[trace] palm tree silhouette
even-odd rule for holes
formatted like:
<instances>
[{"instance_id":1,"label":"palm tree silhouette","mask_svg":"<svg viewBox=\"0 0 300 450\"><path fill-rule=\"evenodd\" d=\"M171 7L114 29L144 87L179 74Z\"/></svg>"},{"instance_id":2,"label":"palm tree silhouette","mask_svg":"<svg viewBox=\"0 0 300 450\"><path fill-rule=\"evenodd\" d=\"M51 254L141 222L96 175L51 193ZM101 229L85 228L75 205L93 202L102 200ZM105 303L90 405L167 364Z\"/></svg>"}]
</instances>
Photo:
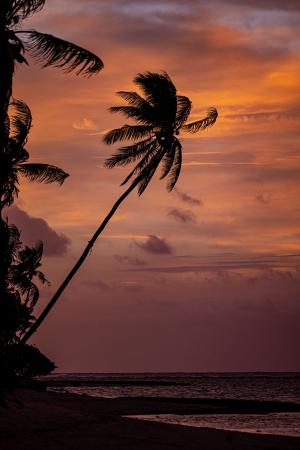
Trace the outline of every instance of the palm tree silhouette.
<instances>
[{"instance_id":1,"label":"palm tree silhouette","mask_svg":"<svg viewBox=\"0 0 300 450\"><path fill-rule=\"evenodd\" d=\"M52 66L60 68L67 72L75 71L79 74L89 76L98 73L103 67L103 63L100 58L87 50L76 45L48 34L41 33L34 30L22 30L21 27L23 21L43 8L46 0L1 0L0 7L0 63L1 67L0 76L0 112L3 120L8 106L12 91L12 79L16 63L27 63L25 56L27 52L32 55L34 59L44 67Z\"/></svg>"},{"instance_id":2,"label":"palm tree silhouette","mask_svg":"<svg viewBox=\"0 0 300 450\"><path fill-rule=\"evenodd\" d=\"M145 190L160 163L162 163L162 173L160 179L168 177L167 190L172 191L179 177L182 161L182 146L177 136L181 130L193 133L197 132L213 125L217 118L217 112L215 108L210 108L207 115L204 119L188 124L186 122L190 114L192 104L188 97L177 95L175 87L167 73L161 74L147 72L149 73L137 75L134 81L143 91L145 99L135 92L117 92L130 105L113 107L109 108L112 113L120 112L128 117L136 120L139 125L127 125L109 132L104 136L104 142L109 145L121 141L143 139L130 146L121 147L118 152L105 162L106 167L111 168L125 165L140 160L121 185L126 184L132 177L136 177L131 186L138 186L139 196Z\"/></svg>"},{"instance_id":3,"label":"palm tree silhouette","mask_svg":"<svg viewBox=\"0 0 300 450\"><path fill-rule=\"evenodd\" d=\"M75 71L77 75L90 76L99 72L103 67L103 63L100 58L87 50L76 45L48 34L41 33L34 30L25 30L21 29L23 21L43 8L46 0L0 0L0 121L0 170L5 166L7 155L6 143L7 137L7 113L12 93L13 77L16 64L27 64L25 54L31 55L35 61L45 67L51 66L59 68L66 72L71 72ZM38 167L26 163L19 167L19 172L32 179L46 182L53 180L54 174L50 166L38 169ZM2 238L4 231L4 222L2 216L2 207L0 207L0 298L2 293L3 281L2 253L4 249L4 242ZM3 169L0 178L0 195L2 199L5 193L7 178L3 177ZM23 162L28 158L28 154L23 152ZM22 157L19 152L19 163L22 164ZM8 193L8 200L12 194Z\"/></svg>"},{"instance_id":4,"label":"palm tree silhouette","mask_svg":"<svg viewBox=\"0 0 300 450\"><path fill-rule=\"evenodd\" d=\"M5 223L2 218L2 214L4 207L10 206L18 194L19 179L20 175L25 177L31 181L35 181L49 183L56 182L62 185L68 174L61 169L52 165L40 163L28 163L29 155L25 148L31 126L32 120L30 109L23 101L17 100L13 100L10 104L10 114L6 114L5 119L5 135L2 144L2 155L0 169L0 243L1 251L0 272L1 276L0 281L0 293L5 292L4 281L4 270L5 272L4 255L7 243L5 239Z\"/></svg>"},{"instance_id":5,"label":"palm tree silhouette","mask_svg":"<svg viewBox=\"0 0 300 450\"><path fill-rule=\"evenodd\" d=\"M182 146L178 136L181 130L194 133L212 126L216 121L218 114L216 108L210 108L206 117L198 121L186 124L188 118L191 111L191 102L187 97L178 95L175 87L167 73L160 74L148 72L144 74L139 74L134 80L144 93L144 98L135 92L118 92L120 96L127 101L128 106L118 106L110 108L110 112L120 112L137 121L137 125L126 125L108 132L104 137L104 142L109 145L123 140L139 140L132 145L121 147L118 152L106 160L105 166L109 168L126 165L133 162L139 161L123 182L122 186L131 180L131 184L116 202L109 213L94 234L77 262L41 314L29 330L25 333L20 341L23 345L38 328L87 257L96 240L102 232L120 205L131 192L137 187L140 196L147 187L160 163L162 167L161 178L168 177L167 190L172 191L179 177L182 161Z\"/></svg>"},{"instance_id":6,"label":"palm tree silhouette","mask_svg":"<svg viewBox=\"0 0 300 450\"><path fill-rule=\"evenodd\" d=\"M4 254L5 271L4 272L4 298L1 299L1 308L0 343L3 339L6 345L18 342L18 333L23 333L30 326L34 319L32 314L39 297L39 290L34 280L36 278L43 284L50 284L43 273L39 269L43 252L43 245L41 241L32 247L24 246L21 241L19 231L15 225L8 225L5 221L5 234L6 244Z\"/></svg>"},{"instance_id":7,"label":"palm tree silhouette","mask_svg":"<svg viewBox=\"0 0 300 450\"><path fill-rule=\"evenodd\" d=\"M16 262L10 267L10 283L19 294L22 300L21 305L24 312L24 321L20 320L18 331L19 333L23 333L31 324L34 319L33 315L33 310L39 298L39 290L34 280L37 279L40 283L50 285L44 274L39 269L43 252L43 244L40 240L34 247L23 246L18 252Z\"/></svg>"},{"instance_id":8,"label":"palm tree silhouette","mask_svg":"<svg viewBox=\"0 0 300 450\"><path fill-rule=\"evenodd\" d=\"M49 183L56 182L62 185L68 174L61 169L52 165L41 163L28 163L29 155L25 148L32 122L32 116L29 108L23 101L14 99L10 104L10 113L6 117L6 138L3 146L4 148L2 160L2 164L0 168L0 176L2 187L2 192L0 189L0 210L12 204L19 191L19 175L23 176L31 181L35 181Z\"/></svg>"}]
</instances>

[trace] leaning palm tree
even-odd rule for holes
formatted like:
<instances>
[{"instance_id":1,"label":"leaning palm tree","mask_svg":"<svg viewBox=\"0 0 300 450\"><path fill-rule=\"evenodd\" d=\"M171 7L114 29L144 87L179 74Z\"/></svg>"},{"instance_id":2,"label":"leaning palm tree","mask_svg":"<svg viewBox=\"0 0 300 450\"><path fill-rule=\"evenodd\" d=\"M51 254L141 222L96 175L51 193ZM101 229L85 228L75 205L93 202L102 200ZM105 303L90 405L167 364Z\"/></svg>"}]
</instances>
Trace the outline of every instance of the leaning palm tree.
<instances>
[{"instance_id":1,"label":"leaning palm tree","mask_svg":"<svg viewBox=\"0 0 300 450\"><path fill-rule=\"evenodd\" d=\"M194 133L212 126L216 121L218 114L216 108L210 108L206 117L202 119L188 124L186 123L191 111L191 102L187 97L178 95L175 87L167 73L160 74L147 72L136 77L134 81L143 91L144 97L135 92L118 92L120 96L129 104L110 108L112 113L121 112L129 118L136 120L137 125L130 125L126 124L120 128L108 132L104 137L104 142L109 145L117 142L130 140L137 141L132 145L121 147L118 152L106 160L105 166L109 168L126 165L130 163L138 162L122 184L132 181L130 185L116 202L109 213L94 234L77 262L50 301L42 313L30 329L21 339L21 343L25 343L38 328L71 280L84 262L96 240L102 232L120 205L136 187L140 196L144 191L161 163L162 167L161 178L168 177L167 188L169 192L173 189L178 179L182 163L182 146L178 137L181 131Z\"/></svg>"},{"instance_id":2,"label":"leaning palm tree","mask_svg":"<svg viewBox=\"0 0 300 450\"><path fill-rule=\"evenodd\" d=\"M35 30L24 30L21 28L23 21L43 8L46 0L1 0L0 5L0 64L1 68L0 75L0 120L2 125L12 91L12 80L16 64L27 63L26 54L32 55L34 59L44 67L52 66L60 68L67 72L75 71L79 74L86 76L97 74L103 67L103 63L100 58L87 50L67 41L60 39L49 34L41 33Z\"/></svg>"}]
</instances>

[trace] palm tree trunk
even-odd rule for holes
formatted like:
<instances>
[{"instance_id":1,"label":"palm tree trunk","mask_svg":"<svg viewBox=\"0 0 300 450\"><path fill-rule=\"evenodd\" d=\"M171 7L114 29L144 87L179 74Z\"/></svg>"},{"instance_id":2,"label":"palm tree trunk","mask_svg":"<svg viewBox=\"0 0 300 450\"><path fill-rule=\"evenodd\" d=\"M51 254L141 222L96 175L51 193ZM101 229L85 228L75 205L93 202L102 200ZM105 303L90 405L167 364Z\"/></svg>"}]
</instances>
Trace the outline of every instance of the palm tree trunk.
<instances>
[{"instance_id":1,"label":"palm tree trunk","mask_svg":"<svg viewBox=\"0 0 300 450\"><path fill-rule=\"evenodd\" d=\"M20 339L19 344L24 345L28 340L36 331L42 323L49 313L66 288L81 266L87 257L95 242L106 226L118 208L128 195L131 193L141 180L141 177L137 177L131 185L121 196L116 202L109 213L103 221L92 237L88 243L79 259L60 286L56 292L43 311L31 327Z\"/></svg>"},{"instance_id":2,"label":"palm tree trunk","mask_svg":"<svg viewBox=\"0 0 300 450\"><path fill-rule=\"evenodd\" d=\"M1 66L0 75L0 146L2 147L5 141L6 130L5 121L10 98L12 94L12 88L14 68L14 60L11 49L9 45L7 34L4 28L0 27L0 62Z\"/></svg>"},{"instance_id":3,"label":"palm tree trunk","mask_svg":"<svg viewBox=\"0 0 300 450\"><path fill-rule=\"evenodd\" d=\"M0 75L0 298L3 294L4 290L4 277L5 269L4 256L5 246L7 246L4 220L2 216L3 205L2 201L4 193L4 175L2 171L4 166L3 159L7 138L7 124L6 118L11 95L12 95L12 88L14 68L14 61L5 29L1 22L0 29L0 68L1 66Z\"/></svg>"}]
</instances>

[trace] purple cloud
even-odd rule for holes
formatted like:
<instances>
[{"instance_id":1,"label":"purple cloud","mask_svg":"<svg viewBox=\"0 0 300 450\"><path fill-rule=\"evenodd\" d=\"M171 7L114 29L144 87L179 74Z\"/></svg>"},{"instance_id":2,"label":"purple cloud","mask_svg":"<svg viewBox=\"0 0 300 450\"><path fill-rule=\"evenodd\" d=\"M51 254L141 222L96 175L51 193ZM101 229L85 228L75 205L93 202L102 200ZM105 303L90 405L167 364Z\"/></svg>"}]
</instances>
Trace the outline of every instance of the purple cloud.
<instances>
[{"instance_id":1,"label":"purple cloud","mask_svg":"<svg viewBox=\"0 0 300 450\"><path fill-rule=\"evenodd\" d=\"M265 193L261 192L259 193L255 196L255 200L260 203L265 204L267 204L271 202L271 196Z\"/></svg>"},{"instance_id":2,"label":"purple cloud","mask_svg":"<svg viewBox=\"0 0 300 450\"><path fill-rule=\"evenodd\" d=\"M168 215L169 216L176 220L177 222L184 223L196 223L197 221L197 219L195 215L192 211L188 210L183 210L178 208L174 208L169 210Z\"/></svg>"},{"instance_id":3,"label":"purple cloud","mask_svg":"<svg viewBox=\"0 0 300 450\"><path fill-rule=\"evenodd\" d=\"M240 0L227 0L227 3L238 4L238 6L246 6L252 8L266 10L276 10L293 11L291 10L299 11L300 7L299 6L299 1L297 0L288 0L284 3L280 0L266 0L262 2L258 0L245 0L241 4Z\"/></svg>"},{"instance_id":4,"label":"purple cloud","mask_svg":"<svg viewBox=\"0 0 300 450\"><path fill-rule=\"evenodd\" d=\"M143 250L148 253L157 255L161 255L166 254L170 255L173 253L172 249L165 239L157 237L158 236L153 235L149 235L147 239L147 240L142 243L138 242L135 242L136 245Z\"/></svg>"},{"instance_id":5,"label":"purple cloud","mask_svg":"<svg viewBox=\"0 0 300 450\"><path fill-rule=\"evenodd\" d=\"M123 255L114 255L115 260L119 262L119 263L123 263L130 264L136 266L143 266L147 265L147 262L139 258L132 257Z\"/></svg>"},{"instance_id":6,"label":"purple cloud","mask_svg":"<svg viewBox=\"0 0 300 450\"><path fill-rule=\"evenodd\" d=\"M174 191L180 199L184 202L188 203L192 205L202 206L203 205L203 201L201 199L197 199L192 197L186 193L182 192L175 188Z\"/></svg>"},{"instance_id":7,"label":"purple cloud","mask_svg":"<svg viewBox=\"0 0 300 450\"><path fill-rule=\"evenodd\" d=\"M298 108L294 108L289 110L274 111L256 112L252 112L241 114L228 114L224 116L230 120L242 120L247 121L251 120L256 121L279 121L284 119L289 120L300 120L300 112Z\"/></svg>"},{"instance_id":8,"label":"purple cloud","mask_svg":"<svg viewBox=\"0 0 300 450\"><path fill-rule=\"evenodd\" d=\"M44 256L58 256L66 254L70 241L68 237L62 234L57 233L54 229L52 229L44 219L33 217L28 214L17 206L13 206L6 211L8 217L9 223L15 224L21 232L21 240L27 245L33 245L40 240L44 243Z\"/></svg>"},{"instance_id":9,"label":"purple cloud","mask_svg":"<svg viewBox=\"0 0 300 450\"><path fill-rule=\"evenodd\" d=\"M99 279L95 280L89 280L84 282L83 284L90 287L91 286L97 290L101 290L106 291L111 289L111 286L103 281Z\"/></svg>"},{"instance_id":10,"label":"purple cloud","mask_svg":"<svg viewBox=\"0 0 300 450\"><path fill-rule=\"evenodd\" d=\"M255 257L257 258L240 259L216 260L209 263L201 263L190 265L155 267L151 267L136 269L129 269L133 272L146 272L169 273L199 273L210 272L220 274L222 275L228 272L235 271L259 271L265 273L265 277L270 278L276 277L281 278L295 279L295 277L299 278L300 273L299 266L299 254L291 254L289 255L271 255L261 258Z\"/></svg>"}]
</instances>

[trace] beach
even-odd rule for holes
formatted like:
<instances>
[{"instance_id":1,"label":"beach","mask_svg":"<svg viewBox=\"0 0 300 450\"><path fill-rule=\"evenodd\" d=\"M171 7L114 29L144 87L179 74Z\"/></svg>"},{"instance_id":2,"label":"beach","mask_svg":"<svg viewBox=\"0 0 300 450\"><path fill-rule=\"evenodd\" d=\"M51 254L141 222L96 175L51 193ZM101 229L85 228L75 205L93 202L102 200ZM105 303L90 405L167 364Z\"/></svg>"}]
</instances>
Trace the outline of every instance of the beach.
<instances>
[{"instance_id":1,"label":"beach","mask_svg":"<svg viewBox=\"0 0 300 450\"><path fill-rule=\"evenodd\" d=\"M261 413L262 404L255 402L217 402L208 400L194 401L187 399L120 398L116 399L93 398L83 395L49 392L43 390L15 389L7 392L7 407L1 407L0 432L0 450L61 450L91 450L96 449L127 450L169 450L173 449L234 450L262 449L267 450L295 450L300 448L300 438L280 436L252 434L203 428L196 428L150 422L124 417L129 415L171 413L182 413L182 414L207 412L250 411L255 412L256 405ZM265 404L265 411L276 408L276 404Z\"/></svg>"}]
</instances>

